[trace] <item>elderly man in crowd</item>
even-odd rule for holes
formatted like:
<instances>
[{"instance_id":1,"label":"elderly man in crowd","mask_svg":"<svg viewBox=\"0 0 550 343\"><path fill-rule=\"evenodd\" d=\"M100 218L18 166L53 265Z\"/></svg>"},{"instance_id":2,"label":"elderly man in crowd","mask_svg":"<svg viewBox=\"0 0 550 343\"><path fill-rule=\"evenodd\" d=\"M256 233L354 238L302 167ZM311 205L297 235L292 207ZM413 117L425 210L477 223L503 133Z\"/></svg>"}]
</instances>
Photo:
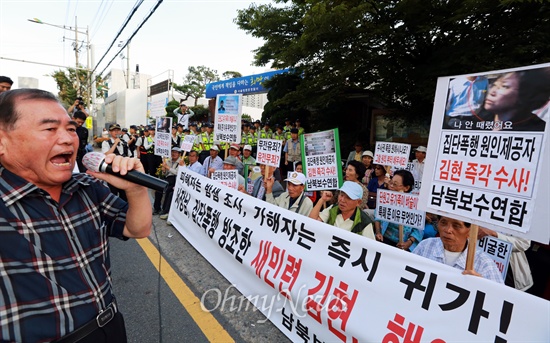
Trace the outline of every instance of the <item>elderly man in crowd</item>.
<instances>
[{"instance_id":1,"label":"elderly man in crowd","mask_svg":"<svg viewBox=\"0 0 550 343\"><path fill-rule=\"evenodd\" d=\"M113 296L110 268L109 237L124 239L145 237L149 235L152 223L151 207L147 189L116 176L100 172L73 173L78 147L76 125L52 93L36 89L20 89L0 94L0 174L2 179L0 209L0 267L2 271L0 299L0 340L10 342L127 342L124 321ZM145 171L138 159L109 154L104 161L111 165L114 172L123 175L132 170ZM125 191L127 196L127 202L116 196L104 185L103 180Z\"/></svg>"},{"instance_id":2,"label":"elderly man in crowd","mask_svg":"<svg viewBox=\"0 0 550 343\"><path fill-rule=\"evenodd\" d=\"M463 270L463 274L479 276L500 283L504 283L502 276L495 262L487 255L482 251L476 249L474 260L474 270L466 270L466 260L468 252L468 240L470 229L470 223L465 222L447 217L440 217L438 224L438 228L440 237L428 238L421 241L413 251L413 253L458 269Z\"/></svg>"},{"instance_id":3,"label":"elderly man in crowd","mask_svg":"<svg viewBox=\"0 0 550 343\"><path fill-rule=\"evenodd\" d=\"M232 156L228 156L223 162L223 170L237 170L238 190L242 192L245 192L245 181L243 176L239 174L238 169L238 162L239 162L236 157Z\"/></svg>"},{"instance_id":4,"label":"elderly man in crowd","mask_svg":"<svg viewBox=\"0 0 550 343\"><path fill-rule=\"evenodd\" d=\"M326 203L332 200L333 196L332 192L328 191L323 191L321 197L309 215L310 218L318 220L345 230L353 232L371 239L375 239L372 222L369 216L360 208L364 191L358 183L351 181L345 181L341 188L338 197L338 203L323 210L322 209Z\"/></svg>"},{"instance_id":5,"label":"elderly man in crowd","mask_svg":"<svg viewBox=\"0 0 550 343\"><path fill-rule=\"evenodd\" d=\"M207 177L210 177L213 172L217 170L221 170L223 167L223 160L218 156L219 152L219 149L217 145L212 145L210 148L210 156L207 157L202 164L203 166L202 167L201 174Z\"/></svg>"},{"instance_id":6,"label":"elderly man in crowd","mask_svg":"<svg viewBox=\"0 0 550 343\"><path fill-rule=\"evenodd\" d=\"M296 172L292 172L286 180L288 183L286 192L284 192L275 199L273 195L273 186L275 182L275 178L273 177L265 178L264 185L266 192L266 200L267 202L300 214L308 217L313 207L313 203L307 196L304 191L306 178L304 174Z\"/></svg>"},{"instance_id":7,"label":"elderly man in crowd","mask_svg":"<svg viewBox=\"0 0 550 343\"><path fill-rule=\"evenodd\" d=\"M251 196L258 198L265 201L266 199L266 189L264 185L264 178L273 178L274 182L272 188L272 194L274 198L278 198L284 191L284 189L280 182L274 177L274 173L276 169L272 167L269 168L268 175L266 176L266 164L260 164L260 170L261 176L254 180L253 188Z\"/></svg>"}]
</instances>

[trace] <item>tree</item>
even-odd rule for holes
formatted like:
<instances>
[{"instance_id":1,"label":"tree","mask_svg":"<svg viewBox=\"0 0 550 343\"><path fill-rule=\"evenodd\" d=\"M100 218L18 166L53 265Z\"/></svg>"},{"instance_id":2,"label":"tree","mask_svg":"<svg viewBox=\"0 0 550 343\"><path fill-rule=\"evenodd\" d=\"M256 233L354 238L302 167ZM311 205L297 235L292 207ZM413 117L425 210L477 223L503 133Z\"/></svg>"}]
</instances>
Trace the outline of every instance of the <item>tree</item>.
<instances>
[{"instance_id":1,"label":"tree","mask_svg":"<svg viewBox=\"0 0 550 343\"><path fill-rule=\"evenodd\" d=\"M240 72L234 71L227 71L223 73L222 76L224 80L235 78L239 78L243 76L242 75Z\"/></svg>"},{"instance_id":2,"label":"tree","mask_svg":"<svg viewBox=\"0 0 550 343\"><path fill-rule=\"evenodd\" d=\"M423 120L431 116L437 77L477 72L546 62L550 61L550 50L547 43L550 37L550 4L541 1L501 0L361 0L333 1L273 0L275 4L253 5L239 12L235 21L239 27L255 37L264 39L265 43L255 50L255 65L262 66L269 64L274 68L295 68L302 79L295 89L277 100L279 105L294 103L302 107L326 108L330 104L340 101L350 93L360 90L369 92L370 96L409 120Z\"/></svg>"},{"instance_id":3,"label":"tree","mask_svg":"<svg viewBox=\"0 0 550 343\"><path fill-rule=\"evenodd\" d=\"M60 69L48 75L50 76L56 81L58 90L58 96L62 103L68 107L72 105L78 96L82 96L85 101L88 100L94 101L91 98L91 92L87 84L88 72L83 69L67 68L66 70ZM96 85L97 91L96 96L99 98L103 98L103 90L107 88L103 83L102 77L96 75ZM77 76L80 84L80 89L76 89L76 84Z\"/></svg>"},{"instance_id":4,"label":"tree","mask_svg":"<svg viewBox=\"0 0 550 343\"><path fill-rule=\"evenodd\" d=\"M206 84L213 82L219 81L219 77L216 70L213 70L205 66L197 66L199 67L190 66L188 69L188 74L184 77L184 82L181 86L175 83L172 84L176 91L184 96L183 101L193 98L195 106L196 106L199 98L205 95Z\"/></svg>"}]
</instances>

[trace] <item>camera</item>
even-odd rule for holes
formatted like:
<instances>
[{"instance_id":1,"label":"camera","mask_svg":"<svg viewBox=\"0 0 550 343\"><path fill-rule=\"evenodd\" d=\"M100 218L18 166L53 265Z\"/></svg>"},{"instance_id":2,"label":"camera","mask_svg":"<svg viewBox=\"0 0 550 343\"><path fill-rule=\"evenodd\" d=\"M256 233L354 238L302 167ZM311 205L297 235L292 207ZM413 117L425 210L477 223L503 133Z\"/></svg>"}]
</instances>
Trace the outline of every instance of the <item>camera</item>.
<instances>
[{"instance_id":1,"label":"camera","mask_svg":"<svg viewBox=\"0 0 550 343\"><path fill-rule=\"evenodd\" d=\"M80 105L84 105L84 101L80 100L78 104Z\"/></svg>"}]
</instances>

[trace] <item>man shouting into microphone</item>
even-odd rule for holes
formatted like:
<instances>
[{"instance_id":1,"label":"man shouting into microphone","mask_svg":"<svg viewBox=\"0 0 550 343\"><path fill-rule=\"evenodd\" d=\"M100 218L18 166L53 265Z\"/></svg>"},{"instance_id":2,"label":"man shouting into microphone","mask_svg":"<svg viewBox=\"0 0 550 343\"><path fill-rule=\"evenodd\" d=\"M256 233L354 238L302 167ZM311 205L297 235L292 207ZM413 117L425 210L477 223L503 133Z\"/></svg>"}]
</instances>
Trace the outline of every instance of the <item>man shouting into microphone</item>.
<instances>
[{"instance_id":1,"label":"man shouting into microphone","mask_svg":"<svg viewBox=\"0 0 550 343\"><path fill-rule=\"evenodd\" d=\"M147 189L113 175L89 171L85 174L72 174L79 146L76 125L56 98L50 93L35 89L17 89L0 94L0 258L0 341L27 342L127 342L124 322L112 293L108 236L122 239L147 237L151 231L152 215ZM144 171L139 160L110 154L104 159L114 171L124 175L131 170ZM127 202L112 194L101 179L126 192Z\"/></svg>"}]
</instances>

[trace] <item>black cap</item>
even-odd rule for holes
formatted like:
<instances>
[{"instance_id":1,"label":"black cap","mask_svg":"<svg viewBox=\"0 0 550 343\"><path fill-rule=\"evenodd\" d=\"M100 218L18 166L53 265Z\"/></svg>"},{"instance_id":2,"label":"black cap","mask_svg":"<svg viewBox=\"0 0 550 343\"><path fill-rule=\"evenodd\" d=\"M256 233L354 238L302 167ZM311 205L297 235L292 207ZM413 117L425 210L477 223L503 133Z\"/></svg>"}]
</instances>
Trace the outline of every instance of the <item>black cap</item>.
<instances>
[{"instance_id":1,"label":"black cap","mask_svg":"<svg viewBox=\"0 0 550 343\"><path fill-rule=\"evenodd\" d=\"M111 124L109 128L109 131L118 129L119 131L121 128L119 124Z\"/></svg>"},{"instance_id":2,"label":"black cap","mask_svg":"<svg viewBox=\"0 0 550 343\"><path fill-rule=\"evenodd\" d=\"M192 122L188 125L191 126L197 126L197 123L193 122Z\"/></svg>"},{"instance_id":3,"label":"black cap","mask_svg":"<svg viewBox=\"0 0 550 343\"><path fill-rule=\"evenodd\" d=\"M208 123L207 126L209 128L214 128L214 125L212 123Z\"/></svg>"},{"instance_id":4,"label":"black cap","mask_svg":"<svg viewBox=\"0 0 550 343\"><path fill-rule=\"evenodd\" d=\"M135 125L131 125L130 128L131 129L137 130L137 126Z\"/></svg>"},{"instance_id":5,"label":"black cap","mask_svg":"<svg viewBox=\"0 0 550 343\"><path fill-rule=\"evenodd\" d=\"M128 132L128 129L126 128L122 128L122 132Z\"/></svg>"}]
</instances>

